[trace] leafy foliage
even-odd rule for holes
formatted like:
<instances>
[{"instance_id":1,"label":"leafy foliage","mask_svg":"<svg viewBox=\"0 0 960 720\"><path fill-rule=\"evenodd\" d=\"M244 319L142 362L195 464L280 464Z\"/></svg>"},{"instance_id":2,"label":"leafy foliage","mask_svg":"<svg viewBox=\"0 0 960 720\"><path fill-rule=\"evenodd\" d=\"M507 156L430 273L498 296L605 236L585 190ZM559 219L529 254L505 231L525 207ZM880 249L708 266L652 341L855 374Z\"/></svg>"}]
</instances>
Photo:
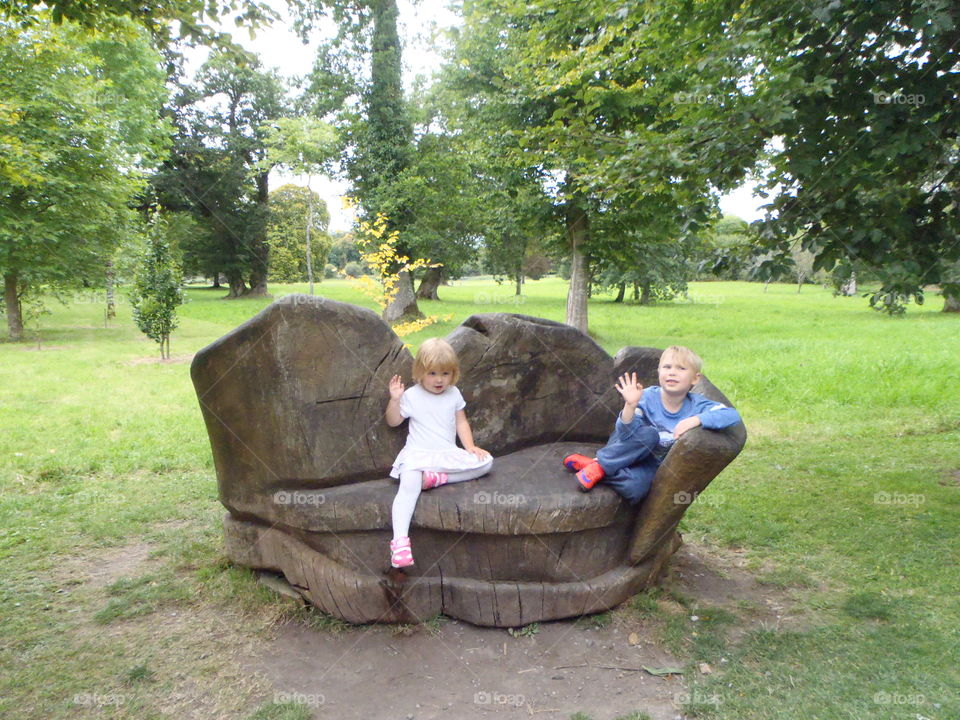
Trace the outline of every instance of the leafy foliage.
<instances>
[{"instance_id":1,"label":"leafy foliage","mask_svg":"<svg viewBox=\"0 0 960 720\"><path fill-rule=\"evenodd\" d=\"M924 285L940 282L946 294L960 297L960 285L951 269L960 258L958 196L960 106L957 82L960 71L960 20L953 5L942 0L907 2L843 3L820 1L795 4L787 1L745 5L741 14L733 17L729 35L750 38L738 51L757 58L751 77L758 102L783 109L767 116L765 133L783 138L782 149L771 148L765 189L773 195L760 234L772 258L787 256L794 238L816 256L815 269L831 270L838 287L856 271L872 270L881 286L871 297L871 306L897 313L910 298L922 303Z\"/></svg>"},{"instance_id":2,"label":"leafy foliage","mask_svg":"<svg viewBox=\"0 0 960 720\"><path fill-rule=\"evenodd\" d=\"M277 16L269 3L249 0L140 0L133 2L126 0L0 0L0 13L26 26L44 23L49 16L57 24L69 21L86 28L109 32L118 22L131 21L141 25L165 45L174 41L173 29L177 28L179 36L190 40L230 45L229 37L213 29L207 22L230 16L254 29Z\"/></svg>"},{"instance_id":3,"label":"leafy foliage","mask_svg":"<svg viewBox=\"0 0 960 720\"><path fill-rule=\"evenodd\" d=\"M314 268L322 268L326 263L332 242L326 231L329 221L329 215L325 202L314 192L302 187L287 184L270 193L270 213L267 232L270 254L269 280L280 282L301 282L307 279L306 228L311 213L310 206L312 202L311 249Z\"/></svg>"},{"instance_id":4,"label":"leafy foliage","mask_svg":"<svg viewBox=\"0 0 960 720\"><path fill-rule=\"evenodd\" d=\"M181 288L182 272L172 256L167 236L169 225L162 212L155 212L150 219L146 242L136 274L131 297L131 304L134 321L143 333L160 344L161 357L169 358L169 335L177 327L176 308L184 302Z\"/></svg>"},{"instance_id":5,"label":"leafy foliage","mask_svg":"<svg viewBox=\"0 0 960 720\"><path fill-rule=\"evenodd\" d=\"M195 84L181 84L168 109L177 126L174 150L162 169L153 179L154 194L163 207L192 212L204 229L183 245L186 272L215 278L222 273L228 278L231 298L250 293L265 294L269 259L267 241L270 153L268 141L274 135L273 123L288 112L284 84L274 72L264 71L259 63L231 53L218 51L201 67Z\"/></svg>"},{"instance_id":6,"label":"leafy foliage","mask_svg":"<svg viewBox=\"0 0 960 720\"><path fill-rule=\"evenodd\" d=\"M142 187L143 172L157 162L166 145L166 126L156 114L164 95L163 76L157 56L144 32L129 22L118 21L109 36L68 24L54 25L41 16L28 30L0 21L0 134L0 272L9 280L8 288L16 288L17 299L8 299L8 307L15 307L29 287L45 287L54 291L100 280L108 257L130 223L129 199ZM7 317L12 336L17 336L16 317Z\"/></svg>"},{"instance_id":7,"label":"leafy foliage","mask_svg":"<svg viewBox=\"0 0 960 720\"><path fill-rule=\"evenodd\" d=\"M380 214L373 223L362 221L359 226L361 250L361 258L372 271L374 275L353 276L355 286L365 295L374 300L382 311L391 304L400 290L400 274L438 266L427 259L419 258L412 260L397 249L399 231L390 229L389 220ZM401 337L418 331L438 321L439 317L429 316L402 321L393 325L394 332Z\"/></svg>"}]
</instances>

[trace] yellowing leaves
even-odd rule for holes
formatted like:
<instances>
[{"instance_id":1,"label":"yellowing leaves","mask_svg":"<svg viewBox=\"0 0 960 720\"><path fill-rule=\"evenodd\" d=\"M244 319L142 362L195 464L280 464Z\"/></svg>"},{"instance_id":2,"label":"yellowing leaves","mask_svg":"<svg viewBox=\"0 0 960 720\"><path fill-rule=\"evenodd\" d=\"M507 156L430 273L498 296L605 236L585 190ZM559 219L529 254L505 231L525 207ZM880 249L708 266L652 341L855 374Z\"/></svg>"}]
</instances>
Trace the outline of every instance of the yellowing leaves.
<instances>
[{"instance_id":1,"label":"yellowing leaves","mask_svg":"<svg viewBox=\"0 0 960 720\"><path fill-rule=\"evenodd\" d=\"M433 263L428 259L418 259L411 261L409 257L398 252L399 231L389 228L389 219L381 212L373 222L364 221L359 224L358 233L358 244L366 249L360 251L360 256L374 274L350 279L353 286L366 296L370 298L383 310L393 301L399 291L400 273L407 272L412 274L416 270L434 267L441 267L441 263ZM393 329L398 336L404 336L418 331L442 319L449 320L452 316L430 316L394 325Z\"/></svg>"}]
</instances>

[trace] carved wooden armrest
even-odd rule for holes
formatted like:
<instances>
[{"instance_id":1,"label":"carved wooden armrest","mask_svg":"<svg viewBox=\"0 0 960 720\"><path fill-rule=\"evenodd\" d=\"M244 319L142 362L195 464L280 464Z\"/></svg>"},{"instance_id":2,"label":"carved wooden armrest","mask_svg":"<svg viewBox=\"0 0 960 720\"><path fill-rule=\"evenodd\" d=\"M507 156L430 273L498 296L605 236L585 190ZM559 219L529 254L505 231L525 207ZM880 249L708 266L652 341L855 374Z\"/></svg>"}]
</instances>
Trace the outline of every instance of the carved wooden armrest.
<instances>
[{"instance_id":1,"label":"carved wooden armrest","mask_svg":"<svg viewBox=\"0 0 960 720\"><path fill-rule=\"evenodd\" d=\"M721 431L694 428L683 435L673 446L656 474L649 494L642 502L629 548L629 561L638 564L663 543L675 529L689 506L704 488L739 454L746 440L746 431L742 422Z\"/></svg>"}]
</instances>

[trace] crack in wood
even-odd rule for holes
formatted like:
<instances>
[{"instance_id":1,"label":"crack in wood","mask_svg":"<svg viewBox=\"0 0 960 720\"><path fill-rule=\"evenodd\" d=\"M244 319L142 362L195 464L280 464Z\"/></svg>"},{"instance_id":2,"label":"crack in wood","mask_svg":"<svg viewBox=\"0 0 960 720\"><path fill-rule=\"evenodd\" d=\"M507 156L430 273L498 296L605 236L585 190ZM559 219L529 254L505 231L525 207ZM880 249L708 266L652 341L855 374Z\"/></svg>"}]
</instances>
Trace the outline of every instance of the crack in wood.
<instances>
[{"instance_id":1,"label":"crack in wood","mask_svg":"<svg viewBox=\"0 0 960 720\"><path fill-rule=\"evenodd\" d=\"M344 402L354 400L362 399L365 395L361 392L360 394L339 397L323 400L319 400L315 401L315 405L321 405L339 402Z\"/></svg>"}]
</instances>

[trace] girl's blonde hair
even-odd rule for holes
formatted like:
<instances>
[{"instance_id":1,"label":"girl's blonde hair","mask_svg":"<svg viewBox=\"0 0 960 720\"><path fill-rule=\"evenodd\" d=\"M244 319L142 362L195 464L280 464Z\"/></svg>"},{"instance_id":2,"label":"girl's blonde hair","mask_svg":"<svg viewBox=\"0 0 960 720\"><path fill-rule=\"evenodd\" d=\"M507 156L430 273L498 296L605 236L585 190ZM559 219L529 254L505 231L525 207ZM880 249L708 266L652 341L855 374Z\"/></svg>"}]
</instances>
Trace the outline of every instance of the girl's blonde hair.
<instances>
[{"instance_id":1,"label":"girl's blonde hair","mask_svg":"<svg viewBox=\"0 0 960 720\"><path fill-rule=\"evenodd\" d=\"M659 364L662 364L663 360L668 354L673 356L679 362L698 373L702 372L702 361L700 357L688 347L682 346L671 346L663 351Z\"/></svg>"},{"instance_id":2,"label":"girl's blonde hair","mask_svg":"<svg viewBox=\"0 0 960 720\"><path fill-rule=\"evenodd\" d=\"M424 375L430 371L450 371L452 375L451 384L456 384L460 377L459 360L453 347L443 339L431 338L423 342L418 351L415 358L412 371L414 380L419 383Z\"/></svg>"}]
</instances>

